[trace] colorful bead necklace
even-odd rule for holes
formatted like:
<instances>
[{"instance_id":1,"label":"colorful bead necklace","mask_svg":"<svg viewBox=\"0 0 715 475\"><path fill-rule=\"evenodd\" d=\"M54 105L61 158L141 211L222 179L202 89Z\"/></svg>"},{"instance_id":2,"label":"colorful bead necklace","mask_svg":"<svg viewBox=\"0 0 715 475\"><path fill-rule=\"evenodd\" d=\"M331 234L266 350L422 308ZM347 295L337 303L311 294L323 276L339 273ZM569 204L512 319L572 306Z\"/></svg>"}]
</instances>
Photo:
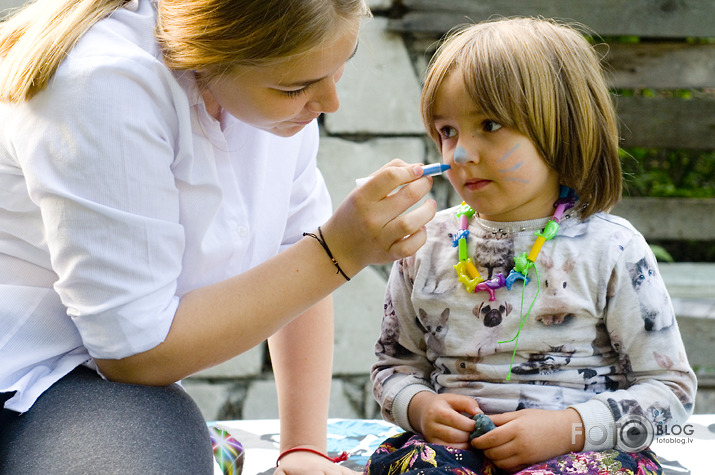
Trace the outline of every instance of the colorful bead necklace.
<instances>
[{"instance_id":1,"label":"colorful bead necklace","mask_svg":"<svg viewBox=\"0 0 715 475\"><path fill-rule=\"evenodd\" d=\"M474 263L468 255L467 247L468 227L468 220L474 216L475 210L464 202L459 206L456 215L459 220L459 228L457 233L453 236L452 245L458 248L459 263L453 266L457 273L458 279L469 293L484 291L488 292L490 301L495 301L495 290L505 287L510 291L516 280L524 281L524 288L530 281L529 272L533 267L538 283L538 271L534 265L541 249L546 241L552 239L558 232L564 212L574 206L577 200L577 196L573 190L561 185L559 197L554 204L555 212L544 228L536 233L537 238L529 253L522 253L514 258L514 267L506 278L502 273L498 273L492 278L486 281L479 273ZM509 381L520 332L535 302L539 292L539 288L526 314L523 311L524 290L522 289L521 321L516 336L510 340L498 341L502 343L516 341L507 378Z\"/></svg>"},{"instance_id":2,"label":"colorful bead necklace","mask_svg":"<svg viewBox=\"0 0 715 475\"><path fill-rule=\"evenodd\" d=\"M456 214L460 223L458 232L453 236L452 245L459 248L459 263L453 266L457 272L459 282L463 283L468 292L488 291L491 301L495 300L494 290L504 287L510 290L516 280L523 280L526 286L530 280L528 276L529 270L534 267L538 255L545 242L551 239L557 234L564 212L573 207L577 199L574 191L567 187L561 186L559 199L553 204L556 209L552 217L543 229L535 233L537 238L530 252L521 254L514 258L514 267L506 278L499 272L493 279L485 280L479 273L474 263L468 255L467 246L467 238L469 234L468 220L475 215L475 210L464 202L459 207Z\"/></svg>"}]
</instances>

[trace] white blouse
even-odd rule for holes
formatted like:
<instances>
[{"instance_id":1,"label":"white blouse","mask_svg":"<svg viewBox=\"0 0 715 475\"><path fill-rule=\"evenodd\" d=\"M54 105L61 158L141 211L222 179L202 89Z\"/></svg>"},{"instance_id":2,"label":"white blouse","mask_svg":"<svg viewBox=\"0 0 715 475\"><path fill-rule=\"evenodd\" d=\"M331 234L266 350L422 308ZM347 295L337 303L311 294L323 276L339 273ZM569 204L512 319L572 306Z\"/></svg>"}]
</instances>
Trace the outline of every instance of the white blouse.
<instances>
[{"instance_id":1,"label":"white blouse","mask_svg":"<svg viewBox=\"0 0 715 475\"><path fill-rule=\"evenodd\" d=\"M330 197L316 164L318 125L314 122L293 137L283 138L256 129L225 113L220 122L208 116L192 73L174 73L164 66L153 33L157 13L149 0L136 0L90 29L61 65L47 89L21 105L0 104L0 392L17 392L4 407L24 413L43 391L78 365L91 363L91 358L121 358L152 349L166 337L181 296L190 290L234 276L268 259L326 220L331 212Z\"/></svg>"}]
</instances>

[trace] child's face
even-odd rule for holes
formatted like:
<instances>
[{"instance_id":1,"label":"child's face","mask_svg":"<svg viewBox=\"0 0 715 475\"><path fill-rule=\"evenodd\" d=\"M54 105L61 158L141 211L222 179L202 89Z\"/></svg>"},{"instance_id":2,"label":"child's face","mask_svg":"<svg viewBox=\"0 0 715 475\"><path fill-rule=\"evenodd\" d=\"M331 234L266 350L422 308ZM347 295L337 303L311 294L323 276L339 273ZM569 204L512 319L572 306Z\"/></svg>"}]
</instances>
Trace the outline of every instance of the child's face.
<instances>
[{"instance_id":1,"label":"child's face","mask_svg":"<svg viewBox=\"0 0 715 475\"><path fill-rule=\"evenodd\" d=\"M338 108L339 102L336 90L336 84L343 74L345 63L356 51L358 28L348 29L329 43L285 63L275 66L239 66L231 73L208 83L206 87L207 91L222 108L242 121L279 136L286 137L294 135L324 112L335 112Z\"/></svg>"},{"instance_id":2,"label":"child's face","mask_svg":"<svg viewBox=\"0 0 715 475\"><path fill-rule=\"evenodd\" d=\"M553 214L553 204L559 196L559 175L543 160L532 143L527 137L492 120L476 109L464 86L461 74L450 73L444 80L436 94L434 108L434 126L440 134L444 162L452 166L447 175L452 185L464 201L477 211L483 219L497 221L517 221L545 217Z\"/></svg>"}]
</instances>

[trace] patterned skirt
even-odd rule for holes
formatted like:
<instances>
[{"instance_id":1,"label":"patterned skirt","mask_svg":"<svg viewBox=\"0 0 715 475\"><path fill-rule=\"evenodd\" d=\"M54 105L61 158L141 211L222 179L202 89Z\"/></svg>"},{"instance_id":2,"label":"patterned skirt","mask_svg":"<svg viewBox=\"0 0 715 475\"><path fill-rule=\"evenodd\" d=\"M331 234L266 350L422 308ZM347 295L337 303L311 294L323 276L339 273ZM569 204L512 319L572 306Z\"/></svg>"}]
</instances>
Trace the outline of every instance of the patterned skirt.
<instances>
[{"instance_id":1,"label":"patterned skirt","mask_svg":"<svg viewBox=\"0 0 715 475\"><path fill-rule=\"evenodd\" d=\"M462 450L436 444L427 443L421 436L410 433L401 433L384 441L370 458L364 472L367 475L388 475L399 474L422 475L452 474L463 475L501 475L509 473L498 468L478 450ZM648 449L637 453L626 453L614 449L600 452L569 453L529 467L516 473L519 475L556 475L567 474L590 475L618 474L629 475L662 475L662 469L653 452Z\"/></svg>"}]
</instances>

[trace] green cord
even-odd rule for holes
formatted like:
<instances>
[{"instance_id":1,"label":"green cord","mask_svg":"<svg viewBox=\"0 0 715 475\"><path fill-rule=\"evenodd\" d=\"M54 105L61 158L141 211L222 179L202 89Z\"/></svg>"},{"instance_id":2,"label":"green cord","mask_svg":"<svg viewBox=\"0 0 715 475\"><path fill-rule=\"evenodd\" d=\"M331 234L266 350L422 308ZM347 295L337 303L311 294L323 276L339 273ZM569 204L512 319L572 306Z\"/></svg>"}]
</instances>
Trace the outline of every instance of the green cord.
<instances>
[{"instance_id":1,"label":"green cord","mask_svg":"<svg viewBox=\"0 0 715 475\"><path fill-rule=\"evenodd\" d=\"M523 312L525 289L526 291L526 285L522 285L522 293L520 313L520 324L515 336L511 340L498 341L499 344L515 341L514 349L511 358L509 370L506 379L508 381L510 380L511 374L519 339L520 333L535 303L540 291L540 281L537 268L533 266L536 276L537 291L531 304L525 316Z\"/></svg>"}]
</instances>

